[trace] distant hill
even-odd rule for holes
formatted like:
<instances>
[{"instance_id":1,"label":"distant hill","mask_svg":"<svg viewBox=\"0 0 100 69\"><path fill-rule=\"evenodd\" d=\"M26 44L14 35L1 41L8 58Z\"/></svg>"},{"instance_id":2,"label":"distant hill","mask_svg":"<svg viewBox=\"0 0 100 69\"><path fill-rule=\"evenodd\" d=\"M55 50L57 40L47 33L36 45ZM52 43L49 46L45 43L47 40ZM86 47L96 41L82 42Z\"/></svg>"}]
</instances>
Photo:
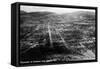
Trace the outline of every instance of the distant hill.
<instances>
[{"instance_id":1,"label":"distant hill","mask_svg":"<svg viewBox=\"0 0 100 69\"><path fill-rule=\"evenodd\" d=\"M90 20L95 20L95 13L94 12L84 11L77 11L79 12L67 13L60 15L66 20L69 22L71 21L74 22L72 21L77 21Z\"/></svg>"},{"instance_id":2,"label":"distant hill","mask_svg":"<svg viewBox=\"0 0 100 69\"><path fill-rule=\"evenodd\" d=\"M20 11L20 15L26 14L28 12L22 11Z\"/></svg>"},{"instance_id":3,"label":"distant hill","mask_svg":"<svg viewBox=\"0 0 100 69\"><path fill-rule=\"evenodd\" d=\"M77 21L95 21L95 13L94 12L82 11L75 12L71 13L66 13L59 15L61 14L57 14L52 12L45 12L47 11L43 12L29 12L29 13L24 11L20 11L21 16L20 14L21 20L21 24L24 23L47 23L49 21L51 23L65 23Z\"/></svg>"}]
</instances>

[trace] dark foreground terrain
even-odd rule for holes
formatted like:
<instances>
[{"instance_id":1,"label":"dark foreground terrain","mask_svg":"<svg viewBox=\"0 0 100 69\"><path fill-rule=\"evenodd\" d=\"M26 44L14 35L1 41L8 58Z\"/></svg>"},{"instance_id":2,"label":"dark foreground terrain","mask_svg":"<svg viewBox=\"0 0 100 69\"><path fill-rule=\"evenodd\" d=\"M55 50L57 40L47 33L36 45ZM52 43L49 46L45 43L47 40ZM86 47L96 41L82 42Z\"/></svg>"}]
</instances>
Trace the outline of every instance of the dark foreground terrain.
<instances>
[{"instance_id":1,"label":"dark foreground terrain","mask_svg":"<svg viewBox=\"0 0 100 69\"><path fill-rule=\"evenodd\" d=\"M71 13L61 14L57 15L59 14L48 12L33 12L29 13L22 11L21 10L20 17L20 30L21 28L20 35L20 56L21 56L20 60L23 61L43 62L50 62L65 61L69 61L86 60L91 60L95 59L95 13L93 12L85 12L83 11Z\"/></svg>"}]
</instances>

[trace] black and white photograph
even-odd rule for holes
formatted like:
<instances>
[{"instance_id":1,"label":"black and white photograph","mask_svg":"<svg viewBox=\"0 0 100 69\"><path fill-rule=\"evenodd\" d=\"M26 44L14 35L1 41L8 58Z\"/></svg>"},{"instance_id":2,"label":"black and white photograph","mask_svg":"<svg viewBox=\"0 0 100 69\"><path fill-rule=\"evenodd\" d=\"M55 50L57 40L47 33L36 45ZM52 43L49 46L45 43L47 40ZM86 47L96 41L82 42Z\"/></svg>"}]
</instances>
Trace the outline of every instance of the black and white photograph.
<instances>
[{"instance_id":1,"label":"black and white photograph","mask_svg":"<svg viewBox=\"0 0 100 69\"><path fill-rule=\"evenodd\" d=\"M96 58L95 51L96 53L96 48L95 41L96 43L95 24L95 10L93 9L88 9L70 8L50 7L38 6L33 6L21 5L20 8L20 62L21 64L26 63L52 63L52 62L56 63L63 62L78 61L91 60L95 60Z\"/></svg>"},{"instance_id":2,"label":"black and white photograph","mask_svg":"<svg viewBox=\"0 0 100 69\"><path fill-rule=\"evenodd\" d=\"M100 0L2 0L0 3L0 9L1 7L0 16L1 17L0 24L0 69L49 69L100 69L100 54L99 56L100 50L100 39L99 35L100 25Z\"/></svg>"}]
</instances>

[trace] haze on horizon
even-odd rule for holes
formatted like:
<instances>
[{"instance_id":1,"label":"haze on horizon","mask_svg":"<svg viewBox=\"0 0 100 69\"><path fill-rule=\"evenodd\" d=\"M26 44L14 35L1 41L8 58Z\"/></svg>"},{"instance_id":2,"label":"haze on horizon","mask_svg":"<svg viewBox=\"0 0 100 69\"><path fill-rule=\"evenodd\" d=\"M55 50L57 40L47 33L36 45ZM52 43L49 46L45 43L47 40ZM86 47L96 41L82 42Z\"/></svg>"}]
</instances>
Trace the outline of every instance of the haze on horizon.
<instances>
[{"instance_id":1,"label":"haze on horizon","mask_svg":"<svg viewBox=\"0 0 100 69\"><path fill-rule=\"evenodd\" d=\"M50 7L36 6L20 6L20 10L28 12L46 12L44 11L57 13L59 14L68 13L80 11L88 11L95 12L95 10L86 9L82 9L70 8L64 8L54 7Z\"/></svg>"}]
</instances>

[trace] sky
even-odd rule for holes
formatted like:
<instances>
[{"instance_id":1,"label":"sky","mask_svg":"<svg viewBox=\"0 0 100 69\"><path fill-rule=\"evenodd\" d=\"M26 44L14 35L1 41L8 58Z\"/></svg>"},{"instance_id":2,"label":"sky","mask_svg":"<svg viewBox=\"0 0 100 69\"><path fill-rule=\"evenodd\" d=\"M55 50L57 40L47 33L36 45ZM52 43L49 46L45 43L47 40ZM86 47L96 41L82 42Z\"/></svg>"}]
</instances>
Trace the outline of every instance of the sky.
<instances>
[{"instance_id":1,"label":"sky","mask_svg":"<svg viewBox=\"0 0 100 69\"><path fill-rule=\"evenodd\" d=\"M53 7L49 7L37 6L20 6L20 10L22 10L28 12L35 12L39 11L37 12L42 11L54 12L59 14L68 13L79 11L90 11L95 12L95 10L83 9L78 9L74 8L76 9L72 8L63 8Z\"/></svg>"}]
</instances>

